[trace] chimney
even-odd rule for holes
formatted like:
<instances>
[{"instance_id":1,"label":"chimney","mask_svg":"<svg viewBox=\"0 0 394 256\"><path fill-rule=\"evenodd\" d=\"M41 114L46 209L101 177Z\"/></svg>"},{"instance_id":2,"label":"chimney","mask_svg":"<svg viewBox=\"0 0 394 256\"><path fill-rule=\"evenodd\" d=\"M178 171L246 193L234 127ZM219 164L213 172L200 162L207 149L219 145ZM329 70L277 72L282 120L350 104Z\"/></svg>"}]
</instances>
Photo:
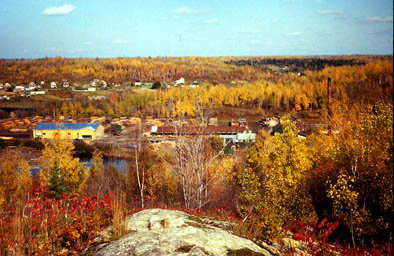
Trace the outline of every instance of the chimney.
<instances>
[{"instance_id":1,"label":"chimney","mask_svg":"<svg viewBox=\"0 0 394 256\"><path fill-rule=\"evenodd\" d=\"M332 130L331 123L332 117L331 100L331 79L332 78L328 77L327 84L327 96L328 94L327 104L328 122L328 129L329 135L331 132L331 128Z\"/></svg>"}]
</instances>

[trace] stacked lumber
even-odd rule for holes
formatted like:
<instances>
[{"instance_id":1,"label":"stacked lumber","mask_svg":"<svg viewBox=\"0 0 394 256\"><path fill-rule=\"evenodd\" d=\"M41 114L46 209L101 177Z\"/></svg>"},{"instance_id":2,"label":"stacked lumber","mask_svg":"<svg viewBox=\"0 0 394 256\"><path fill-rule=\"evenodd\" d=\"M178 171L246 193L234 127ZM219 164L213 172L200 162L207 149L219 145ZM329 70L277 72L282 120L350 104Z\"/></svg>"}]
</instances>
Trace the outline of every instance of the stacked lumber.
<instances>
[{"instance_id":1,"label":"stacked lumber","mask_svg":"<svg viewBox=\"0 0 394 256\"><path fill-rule=\"evenodd\" d=\"M159 126L157 127L162 126L165 124L163 122L158 120L152 119L147 119L146 122L152 124L154 126Z\"/></svg>"},{"instance_id":2,"label":"stacked lumber","mask_svg":"<svg viewBox=\"0 0 394 256\"><path fill-rule=\"evenodd\" d=\"M130 117L128 121L129 125L136 125L141 123L141 119L137 117Z\"/></svg>"},{"instance_id":3,"label":"stacked lumber","mask_svg":"<svg viewBox=\"0 0 394 256\"><path fill-rule=\"evenodd\" d=\"M9 130L11 131L9 132L16 132L14 133L21 132L26 132L29 130L26 128L13 128Z\"/></svg>"},{"instance_id":4,"label":"stacked lumber","mask_svg":"<svg viewBox=\"0 0 394 256\"><path fill-rule=\"evenodd\" d=\"M0 125L1 128L5 130L8 130L15 127L16 126L14 122L12 121L8 121L6 122L2 122Z\"/></svg>"},{"instance_id":5,"label":"stacked lumber","mask_svg":"<svg viewBox=\"0 0 394 256\"><path fill-rule=\"evenodd\" d=\"M106 121L106 117L96 117L92 116L91 118L90 116L90 122L95 123L95 122L104 123Z\"/></svg>"},{"instance_id":6,"label":"stacked lumber","mask_svg":"<svg viewBox=\"0 0 394 256\"><path fill-rule=\"evenodd\" d=\"M31 129L35 127L37 123L44 122L54 122L50 120L45 120L41 117L40 116L36 116L34 117L28 117L20 119L16 118L12 118L0 120L0 129L6 130L10 130L10 132L24 132Z\"/></svg>"}]
</instances>

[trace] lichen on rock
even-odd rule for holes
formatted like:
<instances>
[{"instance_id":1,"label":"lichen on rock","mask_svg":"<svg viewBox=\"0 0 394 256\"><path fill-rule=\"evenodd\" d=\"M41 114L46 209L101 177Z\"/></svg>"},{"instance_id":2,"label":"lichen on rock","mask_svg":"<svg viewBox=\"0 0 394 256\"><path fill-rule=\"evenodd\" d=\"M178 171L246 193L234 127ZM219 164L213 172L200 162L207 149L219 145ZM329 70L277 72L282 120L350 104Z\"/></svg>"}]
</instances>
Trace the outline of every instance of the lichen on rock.
<instances>
[{"instance_id":1,"label":"lichen on rock","mask_svg":"<svg viewBox=\"0 0 394 256\"><path fill-rule=\"evenodd\" d=\"M98 239L102 244L97 243L95 248L89 248L83 255L93 255L97 256L106 255L116 256L127 255L177 255L181 256L194 255L263 255L268 256L272 255L269 251L259 246L253 242L244 238L239 237L217 226L221 226L225 227L230 225L223 222L210 220L211 219L190 215L181 211L157 209L148 209L129 216L127 228L130 233L116 240L109 242L105 242L105 239Z\"/></svg>"}]
</instances>

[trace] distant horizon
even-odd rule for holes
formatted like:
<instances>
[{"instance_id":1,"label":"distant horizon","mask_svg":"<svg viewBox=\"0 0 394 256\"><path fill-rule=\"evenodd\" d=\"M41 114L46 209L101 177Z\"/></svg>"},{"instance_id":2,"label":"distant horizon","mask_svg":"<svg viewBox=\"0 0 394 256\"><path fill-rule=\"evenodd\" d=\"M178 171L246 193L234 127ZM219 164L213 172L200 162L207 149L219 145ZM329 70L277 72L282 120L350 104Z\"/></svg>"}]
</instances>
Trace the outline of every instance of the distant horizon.
<instances>
[{"instance_id":1,"label":"distant horizon","mask_svg":"<svg viewBox=\"0 0 394 256\"><path fill-rule=\"evenodd\" d=\"M372 1L368 0L268 0L264 1L252 0L236 1L204 0L196 1L164 0L128 1L66 0L3 0L0 9L0 59L32 59L61 56L67 58L104 58L150 56L190 56L207 57L230 56L296 56L327 55L384 55L393 54L393 2L389 0Z\"/></svg>"},{"instance_id":2,"label":"distant horizon","mask_svg":"<svg viewBox=\"0 0 394 256\"><path fill-rule=\"evenodd\" d=\"M44 59L49 58L47 59L52 59L60 57L60 58L75 59L95 59L97 58L102 59L131 58L129 59L136 58L191 58L195 57L204 58L220 58L243 57L247 58L249 57L253 58L266 57L328 57L343 56L348 57L355 56L359 57L366 56L394 56L394 53L388 54L329 54L295 55L243 55L213 56L192 56L194 55L186 56L127 56L105 57L75 57L57 56L49 57L49 56L33 58L23 58L25 57L17 58L0 58L0 60L37 60Z\"/></svg>"}]
</instances>

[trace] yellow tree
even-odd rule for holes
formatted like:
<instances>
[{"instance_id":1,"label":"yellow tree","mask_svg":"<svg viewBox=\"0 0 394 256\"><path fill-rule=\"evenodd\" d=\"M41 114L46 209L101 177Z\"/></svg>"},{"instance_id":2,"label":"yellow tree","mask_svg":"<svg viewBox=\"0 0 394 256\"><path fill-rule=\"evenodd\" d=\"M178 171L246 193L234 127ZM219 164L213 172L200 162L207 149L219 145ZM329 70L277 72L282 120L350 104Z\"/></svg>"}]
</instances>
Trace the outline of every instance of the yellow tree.
<instances>
[{"instance_id":1,"label":"yellow tree","mask_svg":"<svg viewBox=\"0 0 394 256\"><path fill-rule=\"evenodd\" d=\"M42 152L41 163L40 180L41 184L48 187L52 196L57 197L61 197L62 192L69 194L73 194L78 193L81 189L88 176L78 158L73 158L72 153L74 146L70 140L62 140L57 134L54 138L48 141L43 141L44 145L44 148Z\"/></svg>"},{"instance_id":2,"label":"yellow tree","mask_svg":"<svg viewBox=\"0 0 394 256\"><path fill-rule=\"evenodd\" d=\"M61 114L65 116L69 114L69 108L67 103L65 102L63 102L63 103L60 110Z\"/></svg>"},{"instance_id":3,"label":"yellow tree","mask_svg":"<svg viewBox=\"0 0 394 256\"><path fill-rule=\"evenodd\" d=\"M338 173L330 177L327 182L329 186L328 191L328 197L332 200L334 217L341 218L347 226L352 237L353 247L360 243L367 242L367 238L377 236L389 239L392 226L393 206L393 112L392 105L376 104L378 105L363 107L354 105L349 110L342 106L335 111L336 115L333 119L333 125L334 131L331 135L321 142L328 151L325 158L332 162Z\"/></svg>"},{"instance_id":4,"label":"yellow tree","mask_svg":"<svg viewBox=\"0 0 394 256\"><path fill-rule=\"evenodd\" d=\"M31 188L32 184L32 180L30 176L29 167L28 163L22 158L22 154L19 150L15 152L7 150L0 160L0 205L5 207L10 206L14 206L20 204L23 200L27 198L28 193Z\"/></svg>"},{"instance_id":5,"label":"yellow tree","mask_svg":"<svg viewBox=\"0 0 394 256\"><path fill-rule=\"evenodd\" d=\"M314 213L312 208L311 199L308 193L307 176L312 164L310 152L306 145L304 140L298 137L298 131L294 122L290 121L288 116L282 122L283 133L270 137L267 135L259 137L255 144L250 150L248 157L248 166L239 176L242 187L241 199L244 201L245 209L251 204L254 205L255 212L259 214L260 221L263 231L263 235L271 236L276 234L281 230L281 226L287 222L296 219L305 219L309 217Z\"/></svg>"}]
</instances>

